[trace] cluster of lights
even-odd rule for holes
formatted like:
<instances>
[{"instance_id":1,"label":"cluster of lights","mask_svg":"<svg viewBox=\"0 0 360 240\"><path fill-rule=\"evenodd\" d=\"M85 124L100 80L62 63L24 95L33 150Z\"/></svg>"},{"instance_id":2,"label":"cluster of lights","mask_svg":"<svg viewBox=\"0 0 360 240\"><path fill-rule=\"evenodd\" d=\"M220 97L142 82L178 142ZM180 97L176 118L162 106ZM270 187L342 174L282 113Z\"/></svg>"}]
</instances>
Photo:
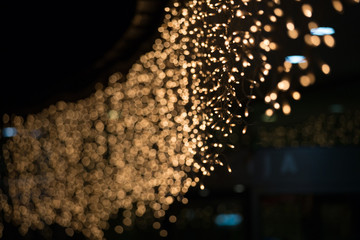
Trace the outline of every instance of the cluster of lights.
<instances>
[{"instance_id":1,"label":"cluster of lights","mask_svg":"<svg viewBox=\"0 0 360 240\"><path fill-rule=\"evenodd\" d=\"M329 74L331 70L330 66L320 59L314 59L315 53L315 48L319 47L323 43L324 46L331 48L335 47L334 29L330 27L321 26L313 20L313 8L310 4L299 1L286 2L274 0L274 5L266 3L274 9L268 12L270 21L268 31L263 31L264 35L269 36L276 45L280 46L278 51L269 51L268 58L272 64L273 71L269 79L271 83L265 84L265 96L264 101L270 105L270 108L266 110L265 114L269 117L273 115L275 110L281 109L285 115L291 114L291 107L289 103L289 98L296 100L300 100L301 94L296 90L300 87L307 87L313 85L316 81L313 67L318 66L323 74ZM338 12L343 12L343 5L340 0L332 0L333 8ZM280 27L285 25L287 33L287 39L281 35ZM289 55L290 49L299 49L296 55ZM292 11L295 7L301 9L301 14L296 15L296 12ZM307 55L297 55L301 52L307 53ZM353 0L352 3L359 3L359 0ZM291 46L288 50L287 46Z\"/></svg>"},{"instance_id":2,"label":"cluster of lights","mask_svg":"<svg viewBox=\"0 0 360 240\"><path fill-rule=\"evenodd\" d=\"M187 45L191 52L188 61L191 65L188 69L190 82L191 113L194 132L201 141L198 145L196 158L201 165L202 173L209 176L215 165L225 165L220 157L223 150L228 147L235 148L228 140L236 126L242 126L242 133L246 134L246 119L249 113L247 108L250 100L255 99L254 89L259 83L264 81L272 66L266 62L267 58L262 52L257 51L259 44L264 48L274 47L268 39L259 40L262 24L259 20L253 21L255 17L252 10L253 6L249 1L213 1L196 0L188 2L188 19L189 25L184 39L188 39ZM256 15L261 13L254 13Z\"/></svg>"},{"instance_id":3,"label":"cluster of lights","mask_svg":"<svg viewBox=\"0 0 360 240\"><path fill-rule=\"evenodd\" d=\"M299 92L293 90L293 83L288 75L294 64L306 72L310 57L283 55L279 65L269 63L280 44L275 35L278 20L285 15L279 0L263 1L235 0L191 0L184 3L175 2L171 7L167 7L164 22L159 29L161 37L154 42L153 50L144 55L134 64L125 79L119 72L110 76L108 84L104 89L99 83L95 94L76 103L60 102L35 115L29 115L26 120L18 116L11 118L4 114L3 125L12 125L3 132L10 138L4 145L3 154L8 173L7 180L9 193L0 192L0 207L5 219L19 225L19 231L25 235L30 227L41 229L46 225L56 223L66 228L66 233L71 237L78 230L91 239L104 239L103 229L109 228L108 218L123 208L123 223L114 228L120 234L126 226L131 226L136 216L140 217L150 210L156 218L163 218L169 206L176 200L186 203L187 199L183 197L190 187L196 186L200 180L195 173L208 176L215 169L215 165L225 165L220 153L227 147L234 148L229 139L235 127L240 126L242 133L246 133L249 102L256 98L256 91L274 68L280 77L275 88L267 88L264 101L272 105L265 113L271 117L275 109L281 108L286 115L292 111L288 103L279 101L281 93L290 93L295 100L302 98ZM333 32L322 28L312 21L312 6L294 1L301 6L304 17L309 20L307 32L304 36L304 42L311 47L319 46L321 38L328 47L334 46ZM286 20L287 33L290 39L298 39L301 33L291 20ZM302 86L308 86L316 80L310 71L300 77L299 81ZM340 0L333 0L334 9L342 11ZM324 73L329 73L330 67L324 63L321 68ZM152 227L160 230L162 224L155 222ZM163 229L160 233L164 238L168 233ZM172 217L171 222L175 222L176 218Z\"/></svg>"},{"instance_id":4,"label":"cluster of lights","mask_svg":"<svg viewBox=\"0 0 360 240\"><path fill-rule=\"evenodd\" d=\"M175 200L187 203L187 199L183 196L191 186L195 186L200 179L188 177L193 167L194 144L191 140L191 125L186 109L189 100L187 72L182 39L179 34L184 23L179 5L175 4L173 8L168 8L164 23L159 29L162 37L156 40L151 51L142 56L139 61L132 66L125 80L119 72L110 76L108 85L104 88L98 83L95 94L76 103L60 102L35 115L29 115L26 119L16 116L11 121L9 115L4 115L4 125L12 125L13 128L5 128L4 132L10 137L3 147L3 155L8 172L7 181L9 193L0 192L0 207L5 219L19 225L20 233L25 234L31 228L42 229L46 225L56 223L65 228L70 237L78 230L91 239L104 239L103 229L107 229L109 217L122 209L123 220L121 225L115 227L116 232L121 233L125 227L132 225L136 217L140 217L150 211L156 219L165 217L165 212ZM166 230L161 228L160 221L152 225L164 238L167 234ZM9 135L11 129L16 129L16 135Z\"/></svg>"},{"instance_id":5,"label":"cluster of lights","mask_svg":"<svg viewBox=\"0 0 360 240\"><path fill-rule=\"evenodd\" d=\"M291 113L291 107L288 100L289 94L294 100L298 100L302 97L297 88L310 86L315 83L315 74L311 71L315 61L311 60L313 53L306 56L302 55L288 55L287 45L292 46L296 43L297 48L309 48L310 52L322 42L328 47L334 47L334 29L327 27L321 27L312 20L313 10L312 5L299 1L285 2L277 0L266 1L258 0L254 1L244 0L239 1L229 0L193 0L187 2L186 17L187 24L184 36L187 54L191 106L189 114L197 144L197 149L195 158L201 167L203 175L209 175L214 169L214 165L225 165L220 157L225 148L235 148L229 139L235 127L240 128L244 135L247 130L247 119L249 115L248 107L251 100L257 98L257 92L263 92L264 100L270 107L265 114L270 118L278 108L286 115ZM330 74L330 67L325 63L321 63L320 68L324 74ZM341 2L337 0L332 3L336 11L342 11ZM295 22L291 13L293 8L300 10ZM296 21L301 21L302 25L296 26ZM282 36L283 31L286 35Z\"/></svg>"}]
</instances>

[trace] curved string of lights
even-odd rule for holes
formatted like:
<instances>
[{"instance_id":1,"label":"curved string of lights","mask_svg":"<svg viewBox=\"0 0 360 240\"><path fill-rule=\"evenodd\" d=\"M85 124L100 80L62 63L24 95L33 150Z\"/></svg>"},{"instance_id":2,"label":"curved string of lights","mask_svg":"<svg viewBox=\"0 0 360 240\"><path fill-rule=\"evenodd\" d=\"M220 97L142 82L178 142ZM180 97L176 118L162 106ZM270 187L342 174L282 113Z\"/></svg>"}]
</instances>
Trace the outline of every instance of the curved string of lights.
<instances>
[{"instance_id":1,"label":"curved string of lights","mask_svg":"<svg viewBox=\"0 0 360 240\"><path fill-rule=\"evenodd\" d=\"M135 219L150 211L156 219L165 217L165 212L174 201L188 202L183 194L200 183L199 175L209 176L216 166L226 164L222 158L222 150L235 147L228 139L235 129L241 127L242 133L246 133L249 102L258 96L259 87L268 80L271 70L275 68L282 77L276 79L275 88L269 87L265 89L265 102L271 103L271 110L281 108L287 115L286 105L277 100L280 93L290 92L295 100L300 98L300 93L293 90L294 81L286 77L294 63L291 59L272 63L272 55L281 46L281 42L275 42L279 29L277 22L284 14L283 4L278 1L193 0L184 2L173 2L171 6L165 8L164 22L159 28L160 38L155 41L152 51L145 54L132 67L125 78L119 73L111 74L107 87L98 84L95 93L89 97L74 103L59 102L37 114L26 116L28 118L3 116L3 121L9 138L3 146L3 155L7 171L4 178L4 185L0 191L0 209L3 213L1 220L10 221L19 226L20 233L26 234L29 228L43 229L45 225L56 223L65 228L68 235L73 236L75 230L81 232L90 239L104 239L103 230L109 228L108 219L122 209L123 223L115 227L115 232L122 233L125 227L133 225ZM320 40L318 36L308 35L318 27L311 19L313 7L295 0L302 10L304 16L308 21L308 30L303 34L306 45L316 46ZM286 21L288 37L296 40L300 34L291 21ZM307 56L298 62L300 69L306 69L311 62ZM334 40L329 34L324 34L323 41L332 48ZM300 84L304 86L313 80L309 74L300 78ZM334 8L342 12L341 1L333 0ZM168 234L164 228L159 234L164 237ZM322 70L327 74L329 66L323 65ZM0 237L4 227L0 222ZM156 229L162 228L157 221Z\"/></svg>"}]
</instances>

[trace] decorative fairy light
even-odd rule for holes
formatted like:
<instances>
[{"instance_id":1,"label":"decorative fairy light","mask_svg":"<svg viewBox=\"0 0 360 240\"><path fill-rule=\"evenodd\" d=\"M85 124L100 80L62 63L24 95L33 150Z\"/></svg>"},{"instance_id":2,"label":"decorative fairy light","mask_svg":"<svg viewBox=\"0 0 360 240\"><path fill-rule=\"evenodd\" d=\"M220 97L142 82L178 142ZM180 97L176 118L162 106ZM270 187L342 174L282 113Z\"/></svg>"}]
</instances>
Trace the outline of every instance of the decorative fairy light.
<instances>
[{"instance_id":1,"label":"decorative fairy light","mask_svg":"<svg viewBox=\"0 0 360 240\"><path fill-rule=\"evenodd\" d=\"M324 27L318 24L313 18L313 7L309 4L302 1L273 1L273 4L268 4L270 22L264 24L267 28L264 27L263 35L268 36L278 47L268 52L267 56L272 65L272 71L267 80L268 83L264 84L263 91L265 96L264 101L270 105L270 109L276 110L280 109L286 115L291 113L291 108L289 103L289 99L300 100L301 94L297 91L301 87L307 87L315 84L315 69L317 65L323 74L329 74L331 70L330 66L320 59L316 59L315 48L319 47L322 42L325 47L331 48L335 46L335 40L332 35L336 32L332 27ZM335 10L339 12L343 12L343 6L340 0L333 0L332 3ZM266 115L271 116L274 111L267 111ZM294 55L293 49L297 50L299 55ZM287 32L287 37L284 36L283 32ZM293 11L298 8L301 11ZM355 4L359 1L353 1Z\"/></svg>"},{"instance_id":2,"label":"decorative fairy light","mask_svg":"<svg viewBox=\"0 0 360 240\"><path fill-rule=\"evenodd\" d=\"M29 115L26 119L4 115L3 119L8 139L3 148L3 155L7 169L8 192L0 192L0 208L5 218L18 225L20 233L25 234L30 227L40 229L47 225L56 223L66 228L66 233L71 236L78 230L91 239L104 239L103 229L109 228L108 220L111 214L115 214L122 208L123 223L115 227L116 233L123 233L124 227L132 225L136 216L140 217L150 210L156 218L162 218L169 206L176 200L187 203L187 199L182 196L191 188L199 184L201 189L205 189L196 173L209 176L215 165L226 165L221 156L222 151L227 147L234 148L229 139L235 128L240 126L242 134L246 134L249 102L256 98L256 92L260 85L267 86L264 100L273 106L265 112L271 116L276 109L282 109L286 115L292 111L289 103L279 100L284 93L290 93L296 101L302 97L294 88L294 81L288 76L294 64L284 60L287 55L281 55L279 62L272 62L279 47L276 34L278 19L286 17L280 0L265 1L201 0L191 0L183 3L175 2L165 9L166 15L163 23L158 30L161 36L153 45L153 50L145 54L134 64L125 79L118 73L114 73L105 88L99 85L93 95L76 103L60 102L34 115ZM310 5L295 1L305 18L309 20L304 40L307 45L318 46L322 38L310 34L311 29L320 27L311 20L313 10ZM285 22L287 36L291 39L299 39L302 33L292 19ZM309 72L300 77L299 82L303 87L314 83L314 75ZM274 87L263 83L274 69L279 77ZM305 71L311 62L306 55L297 65ZM331 35L324 35L323 40L329 48L335 44ZM338 11L343 11L340 0L333 0L333 6ZM324 73L329 73L330 67L324 63L320 66ZM157 221L152 225L156 229L161 229L161 223ZM163 228L159 234L164 237L168 234ZM0 223L0 234L3 227Z\"/></svg>"},{"instance_id":3,"label":"decorative fairy light","mask_svg":"<svg viewBox=\"0 0 360 240\"><path fill-rule=\"evenodd\" d=\"M188 70L191 81L191 119L193 123L194 135L201 140L202 145L198 145L196 158L201 166L203 175L209 175L213 165L224 165L220 158L223 149L234 147L228 139L235 127L241 127L243 135L247 130L247 118L249 114L248 108L250 101L256 98L258 91L263 92L264 100L271 107L265 112L269 117L277 110L281 110L286 115L291 113L291 107L288 100L290 96L295 100L299 100L302 96L297 90L300 86L305 87L312 85L315 81L314 66L320 62L320 69L325 74L330 74L330 66L322 61L315 62L312 51L323 41L327 47L334 47L335 41L330 32L321 36L312 34L316 28L323 29L312 19L313 9L310 4L299 1L284 1L274 0L264 1L260 0L254 1L244 0L240 1L226 0L217 1L213 0L195 0L187 2L189 25L184 37L187 41L187 48L190 52L187 58L190 66ZM299 54L310 51L312 54L298 55L288 54L292 48L300 50ZM338 12L342 3L333 0L333 5Z\"/></svg>"},{"instance_id":4,"label":"decorative fairy light","mask_svg":"<svg viewBox=\"0 0 360 240\"><path fill-rule=\"evenodd\" d=\"M189 177L188 173L192 171L195 147L191 139L190 123L185 106L189 100L187 72L185 68L186 62L183 53L183 42L178 33L182 31L184 21L177 2L174 7L166 9L165 21L159 29L162 37L156 40L152 50L141 57L139 61L132 66L125 81L121 74L115 73L110 77L108 86L104 89L98 84L95 94L76 103L60 102L35 115L29 115L25 120L17 115L10 123L17 133L5 142L3 154L8 173L9 194L0 193L1 210L6 218L18 225L20 233L25 234L30 227L41 229L47 224L57 223L65 228L68 235L72 236L75 231L80 231L89 239L104 239L103 229L110 227L107 222L111 214L116 214L119 209L123 209L123 222L114 229L120 234L125 227L132 225L136 216L140 217L151 210L155 219L164 217L167 209L175 200L187 202L183 196L191 186L195 186L198 180ZM158 229L161 236L166 236L166 232L158 223L153 226ZM9 117L4 116L4 123L8 125Z\"/></svg>"},{"instance_id":5,"label":"decorative fairy light","mask_svg":"<svg viewBox=\"0 0 360 240\"><path fill-rule=\"evenodd\" d=\"M255 15L263 13L253 11L255 3L249 3L249 1L200 1L189 1L188 5L189 25L185 38L189 38L187 46L192 51L187 60L192 64L188 71L191 81L191 111L195 134L202 140L203 145L198 146L197 157L201 165L203 175L209 175L214 168L212 166L217 164L222 165L224 164L219 157L224 149L228 147L233 148L235 147L227 140L232 133L235 126L242 126L242 132L246 134L246 119L249 115L248 108L249 101L256 98L254 90L259 83L264 81L272 66L266 62L266 56L257 48L261 42L266 48L271 42L267 39L262 39L260 34L262 26L261 21L256 20Z\"/></svg>"}]
</instances>

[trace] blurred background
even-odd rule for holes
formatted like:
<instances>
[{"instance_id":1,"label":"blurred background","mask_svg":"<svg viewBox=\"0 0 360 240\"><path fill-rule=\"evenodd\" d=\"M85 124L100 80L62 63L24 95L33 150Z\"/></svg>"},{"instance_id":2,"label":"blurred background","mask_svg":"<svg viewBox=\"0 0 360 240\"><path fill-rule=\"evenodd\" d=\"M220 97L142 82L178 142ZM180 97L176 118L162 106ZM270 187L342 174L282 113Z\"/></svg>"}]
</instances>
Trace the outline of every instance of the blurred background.
<instances>
[{"instance_id":1,"label":"blurred background","mask_svg":"<svg viewBox=\"0 0 360 240\"><path fill-rule=\"evenodd\" d=\"M360 61L360 30L357 25L360 20L360 5L345 5L344 14L338 14L332 9L329 1L322 1L321 8L314 8L314 17L323 23L335 29L336 47L332 49L319 47L320 55L331 67L331 73L327 75L317 74L317 83L301 90L301 101L291 102L292 112L288 116L279 112L270 117L264 114L266 107L262 101L254 101L250 108L252 119L247 135L235 134L233 140L239 148L224 154L232 169L230 175L225 169L218 169L212 177L202 179L206 189L193 188L186 196L186 204L176 203L171 206L161 224L167 230L165 235L150 218L138 219L134 226L118 235L113 229L122 218L116 215L110 222L111 228L105 232L106 239L157 239L165 236L169 239L252 239L256 240L347 239L360 239ZM36 113L59 100L75 101L93 94L95 84L99 82L106 84L108 77L115 72L126 73L133 63L143 54L150 51L164 15L163 10L168 2L163 0L133 0L110 3L76 3L52 2L32 3L7 2L0 3L1 32L0 45L1 70L0 75L0 114L21 115ZM54 225L39 231L31 231L25 236L20 236L16 227L9 223L5 223L3 239L70 239L61 227ZM1 142L5 142L8 133L3 128ZM86 239L80 234L75 234L74 239Z\"/></svg>"}]
</instances>

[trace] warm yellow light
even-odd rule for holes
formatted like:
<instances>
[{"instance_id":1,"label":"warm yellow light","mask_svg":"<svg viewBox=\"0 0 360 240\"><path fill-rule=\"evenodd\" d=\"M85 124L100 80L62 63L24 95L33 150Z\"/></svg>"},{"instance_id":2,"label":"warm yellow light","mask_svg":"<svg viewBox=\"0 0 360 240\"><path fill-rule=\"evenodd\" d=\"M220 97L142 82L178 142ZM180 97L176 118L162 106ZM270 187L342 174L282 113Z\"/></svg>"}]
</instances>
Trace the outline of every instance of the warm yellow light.
<instances>
[{"instance_id":1,"label":"warm yellow light","mask_svg":"<svg viewBox=\"0 0 360 240\"><path fill-rule=\"evenodd\" d=\"M277 99L277 94L274 92L270 94L270 99L273 100L273 101Z\"/></svg>"},{"instance_id":2,"label":"warm yellow light","mask_svg":"<svg viewBox=\"0 0 360 240\"><path fill-rule=\"evenodd\" d=\"M177 217L175 215L171 215L169 218L169 222L174 223L177 221Z\"/></svg>"},{"instance_id":3,"label":"warm yellow light","mask_svg":"<svg viewBox=\"0 0 360 240\"><path fill-rule=\"evenodd\" d=\"M324 35L324 42L327 46L332 48L333 47L335 46L335 41L334 37L330 35L326 35L325 37Z\"/></svg>"},{"instance_id":4,"label":"warm yellow light","mask_svg":"<svg viewBox=\"0 0 360 240\"><path fill-rule=\"evenodd\" d=\"M310 77L306 75L304 75L300 77L300 84L304 87L308 87L311 83Z\"/></svg>"},{"instance_id":5,"label":"warm yellow light","mask_svg":"<svg viewBox=\"0 0 360 240\"><path fill-rule=\"evenodd\" d=\"M165 231L164 229L159 232L161 233L159 233L161 237L167 237L168 233L166 229Z\"/></svg>"},{"instance_id":6,"label":"warm yellow light","mask_svg":"<svg viewBox=\"0 0 360 240\"><path fill-rule=\"evenodd\" d=\"M336 11L341 12L343 11L343 7L342 3L338 0L332 0L332 4L334 8Z\"/></svg>"},{"instance_id":7,"label":"warm yellow light","mask_svg":"<svg viewBox=\"0 0 360 240\"><path fill-rule=\"evenodd\" d=\"M276 16L272 15L269 17L270 21L274 22L278 21L277 20Z\"/></svg>"},{"instance_id":8,"label":"warm yellow light","mask_svg":"<svg viewBox=\"0 0 360 240\"><path fill-rule=\"evenodd\" d=\"M302 7L303 14L307 17L310 18L312 17L312 8L310 4L303 4Z\"/></svg>"},{"instance_id":9,"label":"warm yellow light","mask_svg":"<svg viewBox=\"0 0 360 240\"><path fill-rule=\"evenodd\" d=\"M307 62L306 60L301 62L297 65L302 69L304 70L309 67L308 66L308 64L309 66L308 61Z\"/></svg>"},{"instance_id":10,"label":"warm yellow light","mask_svg":"<svg viewBox=\"0 0 360 240\"><path fill-rule=\"evenodd\" d=\"M327 64L322 64L321 69L324 74L329 74L330 72L330 66Z\"/></svg>"},{"instance_id":11,"label":"warm yellow light","mask_svg":"<svg viewBox=\"0 0 360 240\"><path fill-rule=\"evenodd\" d=\"M274 14L279 17L282 17L283 16L283 12L281 8L278 8L274 9Z\"/></svg>"},{"instance_id":12,"label":"warm yellow light","mask_svg":"<svg viewBox=\"0 0 360 240\"><path fill-rule=\"evenodd\" d=\"M312 20L313 10L310 4L301 4L304 23L296 27L280 1L243 0L239 3L232 0L217 3L209 0L190 0L185 3L176 1L170 6L165 8L164 22L158 29L160 36L153 44L153 49L140 57L125 77L120 73L111 74L107 85L97 84L93 95L74 103L60 102L49 107L39 114L31 115L26 118L3 115L4 124L11 124L18 130L17 135L4 144L3 153L9 177L9 197L0 192L0 210L14 222L21 224L20 231L25 235L29 227L42 229L45 224L58 224L65 227L66 235L73 236L75 231L81 231L88 239L99 240L104 238L103 230L110 226L105 220L122 208L122 223L113 229L119 234L123 232L125 226L130 227L135 217L140 217L151 210L155 219L166 217L165 211L177 200L187 205L188 201L184 196L190 187L200 186L201 191L205 189L198 176L209 176L217 166L227 166L220 159L219 153L228 147L236 148L229 140L236 128L246 135L249 112L247 108L249 101L256 98L257 89L266 80L271 89L266 89L264 101L271 105L264 113L269 117L274 116L274 109L281 109L285 115L291 114L291 107L283 98L290 94L295 101L301 98L300 92L292 91L296 85L291 78L293 69L301 73L300 84L306 88L315 82L315 75L311 73L304 74L304 70L308 71L311 58L293 64L288 61L270 63L274 50L280 49L286 51L286 45L276 39L282 35L271 31L286 31L289 37L312 47L320 46L322 40L329 47L335 46L335 39L329 35L322 37L309 35L307 31L319 26ZM166 230L161 230L161 224L156 220L153 224L163 238L168 234ZM343 6L339 0L331 0L336 11L343 12ZM326 74L330 73L330 65L322 64L320 69ZM169 222L176 222L176 216L169 216ZM273 76L279 83L270 82ZM46 184L38 176L44 176Z\"/></svg>"},{"instance_id":13,"label":"warm yellow light","mask_svg":"<svg viewBox=\"0 0 360 240\"><path fill-rule=\"evenodd\" d=\"M301 96L302 95L298 92L296 91L295 90L292 94L293 99L296 100L300 100Z\"/></svg>"},{"instance_id":14,"label":"warm yellow light","mask_svg":"<svg viewBox=\"0 0 360 240\"><path fill-rule=\"evenodd\" d=\"M267 109L265 112L265 114L269 117L271 117L273 115L274 111L271 109Z\"/></svg>"},{"instance_id":15,"label":"warm yellow light","mask_svg":"<svg viewBox=\"0 0 360 240\"><path fill-rule=\"evenodd\" d=\"M292 66L292 64L290 62L286 61L284 63L284 67L286 72L289 72Z\"/></svg>"},{"instance_id":16,"label":"warm yellow light","mask_svg":"<svg viewBox=\"0 0 360 240\"><path fill-rule=\"evenodd\" d=\"M321 42L320 38L317 36L311 36L310 40L312 44L312 45L317 46L319 46Z\"/></svg>"},{"instance_id":17,"label":"warm yellow light","mask_svg":"<svg viewBox=\"0 0 360 240\"><path fill-rule=\"evenodd\" d=\"M242 11L241 10L237 10L236 12L236 16L239 17L243 16L242 15Z\"/></svg>"},{"instance_id":18,"label":"warm yellow light","mask_svg":"<svg viewBox=\"0 0 360 240\"><path fill-rule=\"evenodd\" d=\"M295 30L295 27L293 23L291 22L287 22L286 26L289 31L291 31Z\"/></svg>"},{"instance_id":19,"label":"warm yellow light","mask_svg":"<svg viewBox=\"0 0 360 240\"><path fill-rule=\"evenodd\" d=\"M283 91L286 91L290 88L290 84L289 80L285 79L281 81L280 81L277 86L279 87L277 88Z\"/></svg>"},{"instance_id":20,"label":"warm yellow light","mask_svg":"<svg viewBox=\"0 0 360 240\"><path fill-rule=\"evenodd\" d=\"M291 108L289 104L285 104L282 106L282 110L285 115L289 115L291 112Z\"/></svg>"},{"instance_id":21,"label":"warm yellow light","mask_svg":"<svg viewBox=\"0 0 360 240\"><path fill-rule=\"evenodd\" d=\"M266 25L265 24L264 29L266 32L270 32L272 29L270 25Z\"/></svg>"},{"instance_id":22,"label":"warm yellow light","mask_svg":"<svg viewBox=\"0 0 360 240\"><path fill-rule=\"evenodd\" d=\"M123 227L119 225L117 225L117 227L116 225L114 229L115 231L115 232L119 234L123 233Z\"/></svg>"},{"instance_id":23,"label":"warm yellow light","mask_svg":"<svg viewBox=\"0 0 360 240\"><path fill-rule=\"evenodd\" d=\"M280 104L278 103L274 103L274 107L275 109L279 109L280 108Z\"/></svg>"},{"instance_id":24,"label":"warm yellow light","mask_svg":"<svg viewBox=\"0 0 360 240\"><path fill-rule=\"evenodd\" d=\"M319 27L317 23L312 21L308 23L308 29L310 30L316 28L318 28Z\"/></svg>"},{"instance_id":25,"label":"warm yellow light","mask_svg":"<svg viewBox=\"0 0 360 240\"><path fill-rule=\"evenodd\" d=\"M161 224L158 222L154 222L153 224L153 228L156 229L160 229L161 228Z\"/></svg>"}]
</instances>

